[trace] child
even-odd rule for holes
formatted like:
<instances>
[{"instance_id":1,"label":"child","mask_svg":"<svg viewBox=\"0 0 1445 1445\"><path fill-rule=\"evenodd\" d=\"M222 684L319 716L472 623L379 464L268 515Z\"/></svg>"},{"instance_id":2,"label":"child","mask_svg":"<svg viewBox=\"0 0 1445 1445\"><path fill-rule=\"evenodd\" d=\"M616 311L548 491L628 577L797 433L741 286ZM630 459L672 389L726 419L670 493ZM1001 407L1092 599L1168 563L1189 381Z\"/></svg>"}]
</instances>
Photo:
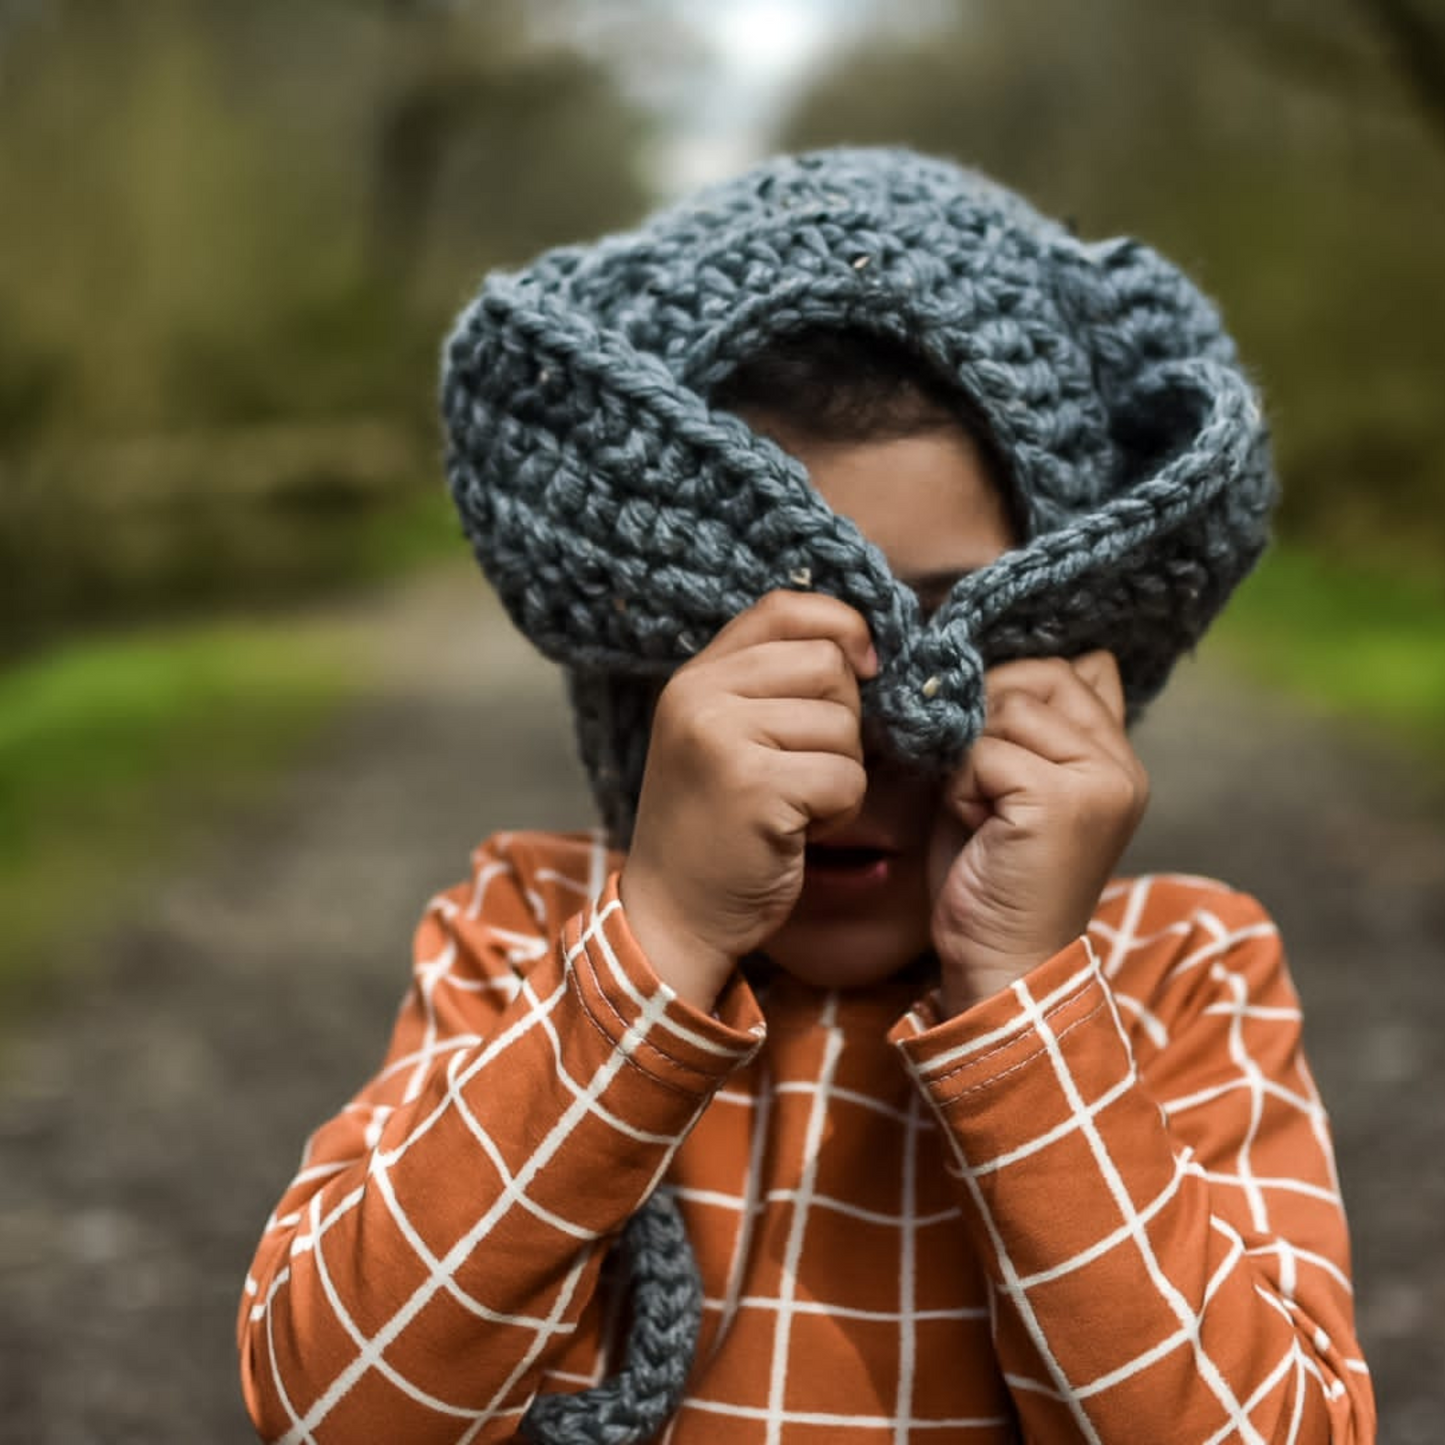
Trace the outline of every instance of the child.
<instances>
[{"instance_id":1,"label":"child","mask_svg":"<svg viewBox=\"0 0 1445 1445\"><path fill-rule=\"evenodd\" d=\"M1178 272L1135 242L1083 243L977 175L902 151L834 151L774 160L623 235L490 279L448 343L444 392L453 491L481 560L518 625L564 667L606 835L500 834L477 850L471 880L434 898L417 933L414 979L382 1069L317 1135L262 1238L238 1320L246 1401L263 1436L291 1441L1012 1441L1372 1441L1374 1404L1352 1324L1348 1245L1325 1118L1300 1049L1300 1013L1273 925L1252 898L1192 875L1110 878L1145 806L1148 783L1125 730L1262 550L1274 487L1259 411L1212 309Z\"/></svg>"}]
</instances>

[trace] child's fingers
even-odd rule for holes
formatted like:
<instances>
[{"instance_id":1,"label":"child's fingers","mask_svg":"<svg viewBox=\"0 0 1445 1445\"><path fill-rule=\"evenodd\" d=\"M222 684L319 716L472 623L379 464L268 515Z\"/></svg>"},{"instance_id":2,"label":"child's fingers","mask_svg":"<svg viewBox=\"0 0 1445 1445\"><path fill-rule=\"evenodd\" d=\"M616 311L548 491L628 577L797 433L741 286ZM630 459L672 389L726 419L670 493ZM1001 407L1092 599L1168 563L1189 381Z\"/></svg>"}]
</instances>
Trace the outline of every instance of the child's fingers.
<instances>
[{"instance_id":1,"label":"child's fingers","mask_svg":"<svg viewBox=\"0 0 1445 1445\"><path fill-rule=\"evenodd\" d=\"M1008 739L984 734L977 739L947 786L945 800L947 806L971 828L976 828L992 811L1007 813L1009 800L1023 795L1046 796L1053 765L1030 749Z\"/></svg>"},{"instance_id":2,"label":"child's fingers","mask_svg":"<svg viewBox=\"0 0 1445 1445\"><path fill-rule=\"evenodd\" d=\"M984 733L1007 738L1034 751L1051 762L1066 765L1107 759L1123 770L1133 772L1140 764L1127 736L1115 725L1089 726L1078 721L1077 716L1058 704L1057 698L1046 700L1020 687L995 693L991 701Z\"/></svg>"},{"instance_id":3,"label":"child's fingers","mask_svg":"<svg viewBox=\"0 0 1445 1445\"><path fill-rule=\"evenodd\" d=\"M1079 726L1072 718L1058 707L1021 688L1014 688L997 694L992 701L983 735L1003 738L1027 748L1052 763L1067 764L1091 761L1100 755L1100 745L1096 735Z\"/></svg>"},{"instance_id":4,"label":"child's fingers","mask_svg":"<svg viewBox=\"0 0 1445 1445\"><path fill-rule=\"evenodd\" d=\"M861 732L856 712L840 702L823 699L765 698L750 703L746 714L749 733L756 741L780 750L798 753L825 753L854 759L860 763L863 759Z\"/></svg>"},{"instance_id":5,"label":"child's fingers","mask_svg":"<svg viewBox=\"0 0 1445 1445\"><path fill-rule=\"evenodd\" d=\"M1148 773L1122 733L1112 736L1087 733L1059 710L1024 692L1009 692L987 727L987 735L1018 745L1073 775L1072 788L1135 817L1142 815L1149 796Z\"/></svg>"},{"instance_id":6,"label":"child's fingers","mask_svg":"<svg viewBox=\"0 0 1445 1445\"><path fill-rule=\"evenodd\" d=\"M776 590L765 595L760 601L729 621L704 651L716 658L770 641L828 639L840 649L857 676L867 678L876 674L878 663L866 621L858 611L835 598L822 594Z\"/></svg>"},{"instance_id":7,"label":"child's fingers","mask_svg":"<svg viewBox=\"0 0 1445 1445\"><path fill-rule=\"evenodd\" d=\"M1022 659L1002 664L989 670L984 679L987 709L991 712L1001 694L1009 690L1021 690L1057 707L1078 726L1102 738L1122 736L1124 716L1122 688L1109 684L1109 669L1118 672L1110 653L1085 654L1087 676L1080 672L1076 664L1057 658Z\"/></svg>"},{"instance_id":8,"label":"child's fingers","mask_svg":"<svg viewBox=\"0 0 1445 1445\"><path fill-rule=\"evenodd\" d=\"M856 719L862 709L857 675L836 642L815 637L804 640L769 640L720 659L712 673L713 683L743 698L829 699L848 707Z\"/></svg>"},{"instance_id":9,"label":"child's fingers","mask_svg":"<svg viewBox=\"0 0 1445 1445\"><path fill-rule=\"evenodd\" d=\"M1121 675L1117 659L1113 653L1102 648L1078 656L1071 660L1071 667L1093 690L1105 704L1110 714L1122 727L1126 714L1126 705Z\"/></svg>"},{"instance_id":10,"label":"child's fingers","mask_svg":"<svg viewBox=\"0 0 1445 1445\"><path fill-rule=\"evenodd\" d=\"M861 810L866 795L867 775L861 761L831 753L780 752L775 755L775 785L778 797L786 802L803 821L800 828L811 839L845 826L855 818Z\"/></svg>"}]
</instances>

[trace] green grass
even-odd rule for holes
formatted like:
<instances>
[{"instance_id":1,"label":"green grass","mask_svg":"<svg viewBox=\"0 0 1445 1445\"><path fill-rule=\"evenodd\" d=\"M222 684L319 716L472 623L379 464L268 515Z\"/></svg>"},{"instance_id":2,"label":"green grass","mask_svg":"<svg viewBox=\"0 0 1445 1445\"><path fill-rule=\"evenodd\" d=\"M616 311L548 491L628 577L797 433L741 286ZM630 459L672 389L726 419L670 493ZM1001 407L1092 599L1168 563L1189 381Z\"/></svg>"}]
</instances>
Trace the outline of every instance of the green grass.
<instances>
[{"instance_id":1,"label":"green grass","mask_svg":"<svg viewBox=\"0 0 1445 1445\"><path fill-rule=\"evenodd\" d=\"M212 623L77 643L0 673L0 966L0 994L14 995L24 986L47 983L84 937L205 834L206 824L257 794L350 688L358 672L349 652L317 629L265 623Z\"/></svg>"},{"instance_id":2,"label":"green grass","mask_svg":"<svg viewBox=\"0 0 1445 1445\"><path fill-rule=\"evenodd\" d=\"M1414 572L1343 562L1291 547L1276 547L1238 591L1213 634L1223 654L1256 680L1368 726L1419 751L1433 770L1445 775L1445 583Z\"/></svg>"}]
</instances>

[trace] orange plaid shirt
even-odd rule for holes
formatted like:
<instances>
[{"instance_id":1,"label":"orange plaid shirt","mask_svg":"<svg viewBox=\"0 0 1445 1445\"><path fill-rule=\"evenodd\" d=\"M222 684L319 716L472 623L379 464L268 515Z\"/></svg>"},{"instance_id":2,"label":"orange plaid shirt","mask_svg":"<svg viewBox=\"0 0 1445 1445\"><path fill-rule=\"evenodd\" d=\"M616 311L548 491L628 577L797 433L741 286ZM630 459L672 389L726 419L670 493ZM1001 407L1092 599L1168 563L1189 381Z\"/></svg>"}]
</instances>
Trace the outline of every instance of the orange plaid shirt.
<instances>
[{"instance_id":1,"label":"orange plaid shirt","mask_svg":"<svg viewBox=\"0 0 1445 1445\"><path fill-rule=\"evenodd\" d=\"M1372 1442L1374 1399L1353 1326L1347 1236L1325 1116L1300 1049L1300 1012L1274 927L1253 899L1207 879L1162 874L1112 882L1085 936L1004 992L946 1020L904 980L857 992L820 992L781 974L751 983L738 973L708 1017L658 981L629 931L616 891L616 857L587 835L503 834L477 850L471 880L434 898L417 933L413 980L381 1071L313 1138L260 1243L238 1316L244 1395L260 1433L283 1441L509 1441L535 1392L585 1389L616 1361L622 1324L601 1266L611 1238L654 1187L675 1192L698 1257L706 1296L702 1332L685 1400L663 1438L675 1445L872 1445L887 1442Z\"/></svg>"}]
</instances>

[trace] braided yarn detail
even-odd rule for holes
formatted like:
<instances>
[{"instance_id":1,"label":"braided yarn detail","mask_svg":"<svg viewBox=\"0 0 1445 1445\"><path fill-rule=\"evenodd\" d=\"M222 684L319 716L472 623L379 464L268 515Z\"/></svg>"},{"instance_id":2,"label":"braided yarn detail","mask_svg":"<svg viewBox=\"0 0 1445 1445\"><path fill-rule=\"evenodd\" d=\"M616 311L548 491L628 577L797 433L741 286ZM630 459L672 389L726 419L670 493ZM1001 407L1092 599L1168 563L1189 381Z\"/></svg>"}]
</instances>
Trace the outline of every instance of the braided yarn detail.
<instances>
[{"instance_id":1,"label":"braided yarn detail","mask_svg":"<svg viewBox=\"0 0 1445 1445\"><path fill-rule=\"evenodd\" d=\"M693 1357L702 1311L702 1287L678 1206L669 1193L658 1191L631 1217L619 1241L622 1266L631 1273L632 1326L622 1369L593 1388L574 1394L536 1396L521 1423L522 1436L536 1445L630 1445L647 1440L661 1429L680 1402Z\"/></svg>"}]
</instances>

